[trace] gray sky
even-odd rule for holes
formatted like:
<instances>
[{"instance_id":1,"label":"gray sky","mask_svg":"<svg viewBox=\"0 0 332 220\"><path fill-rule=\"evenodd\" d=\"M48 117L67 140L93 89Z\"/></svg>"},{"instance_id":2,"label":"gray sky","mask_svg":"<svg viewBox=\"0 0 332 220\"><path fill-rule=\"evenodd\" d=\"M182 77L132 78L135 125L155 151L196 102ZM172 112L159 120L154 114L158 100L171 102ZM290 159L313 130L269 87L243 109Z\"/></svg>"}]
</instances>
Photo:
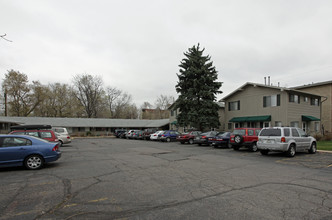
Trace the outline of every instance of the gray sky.
<instances>
[{"instance_id":1,"label":"gray sky","mask_svg":"<svg viewBox=\"0 0 332 220\"><path fill-rule=\"evenodd\" d=\"M247 82L264 83L264 76L271 76L271 81L274 85L293 86L332 80L332 0L254 0L250 1L244 0L176 0L124 0L120 1L106 0L0 0L1 17L0 22L0 35L7 34L6 38L14 42L0 41L0 66L1 80L9 69L13 69L27 74L30 81L38 80L43 84L58 82L71 84L74 75L85 73L102 76L105 86L116 87L132 95L136 104L140 106L145 100L153 104L160 94L177 96L175 89L180 62L184 57L183 53L198 43L205 48L205 55L209 54L219 74L219 81L224 82L222 88L223 94L218 96L218 100Z\"/></svg>"}]
</instances>

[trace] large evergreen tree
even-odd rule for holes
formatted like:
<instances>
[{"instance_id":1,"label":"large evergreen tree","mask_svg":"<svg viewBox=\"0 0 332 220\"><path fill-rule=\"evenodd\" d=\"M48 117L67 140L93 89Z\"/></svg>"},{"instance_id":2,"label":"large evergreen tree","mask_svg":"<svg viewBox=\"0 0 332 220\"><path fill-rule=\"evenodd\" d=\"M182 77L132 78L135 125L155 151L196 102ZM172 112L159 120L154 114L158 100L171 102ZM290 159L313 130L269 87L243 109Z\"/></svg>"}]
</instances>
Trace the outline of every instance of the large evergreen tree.
<instances>
[{"instance_id":1,"label":"large evergreen tree","mask_svg":"<svg viewBox=\"0 0 332 220\"><path fill-rule=\"evenodd\" d=\"M200 50L199 44L188 49L188 52L184 53L185 57L181 62L180 67L179 74L177 74L179 80L176 86L176 90L179 96L174 107L180 110L180 113L177 117L177 121L180 126L189 126L194 127L202 131L211 128L215 128L219 126L219 122L218 111L219 107L216 101L216 95L222 91L218 91L223 83L217 81L218 75L209 55L205 56L203 55L204 49Z\"/></svg>"}]
</instances>

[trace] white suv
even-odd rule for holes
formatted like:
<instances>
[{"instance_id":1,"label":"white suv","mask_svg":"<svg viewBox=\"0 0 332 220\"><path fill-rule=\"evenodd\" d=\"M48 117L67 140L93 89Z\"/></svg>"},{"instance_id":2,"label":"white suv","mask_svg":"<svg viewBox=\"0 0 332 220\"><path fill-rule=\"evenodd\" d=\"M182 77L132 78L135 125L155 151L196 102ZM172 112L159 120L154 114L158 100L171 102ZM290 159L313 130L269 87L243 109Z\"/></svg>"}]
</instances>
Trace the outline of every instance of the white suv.
<instances>
[{"instance_id":1,"label":"white suv","mask_svg":"<svg viewBox=\"0 0 332 220\"><path fill-rule=\"evenodd\" d=\"M271 127L269 128L263 128L259 134L258 139L257 146L260 151L262 155L267 155L269 151L273 151L286 152L289 157L294 157L296 152L302 152L307 151L313 154L317 152L317 146L316 139L308 135L301 129L293 127Z\"/></svg>"}]
</instances>

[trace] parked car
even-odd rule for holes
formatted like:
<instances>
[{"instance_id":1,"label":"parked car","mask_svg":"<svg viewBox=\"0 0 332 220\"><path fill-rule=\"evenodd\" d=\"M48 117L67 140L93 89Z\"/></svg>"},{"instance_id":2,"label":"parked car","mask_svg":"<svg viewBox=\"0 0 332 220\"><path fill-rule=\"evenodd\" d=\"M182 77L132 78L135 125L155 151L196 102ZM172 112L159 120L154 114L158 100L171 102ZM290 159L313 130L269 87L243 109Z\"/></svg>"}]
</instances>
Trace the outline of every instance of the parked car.
<instances>
[{"instance_id":1,"label":"parked car","mask_svg":"<svg viewBox=\"0 0 332 220\"><path fill-rule=\"evenodd\" d=\"M202 133L199 131L191 131L189 132L183 133L179 135L176 139L182 144L186 143L187 141L189 144L193 144L196 137Z\"/></svg>"},{"instance_id":2,"label":"parked car","mask_svg":"<svg viewBox=\"0 0 332 220\"><path fill-rule=\"evenodd\" d=\"M125 138L130 139L132 137L134 130L130 130L126 133Z\"/></svg>"},{"instance_id":3,"label":"parked car","mask_svg":"<svg viewBox=\"0 0 332 220\"><path fill-rule=\"evenodd\" d=\"M218 147L222 146L230 148L232 147L229 141L230 141L230 137L231 133L229 132L220 132L222 133L218 133L215 137L210 137L208 140L209 144L214 147Z\"/></svg>"},{"instance_id":4,"label":"parked car","mask_svg":"<svg viewBox=\"0 0 332 220\"><path fill-rule=\"evenodd\" d=\"M124 135L123 134L127 132L127 130L125 129L115 129L114 136L115 134L116 138L120 138Z\"/></svg>"},{"instance_id":5,"label":"parked car","mask_svg":"<svg viewBox=\"0 0 332 220\"><path fill-rule=\"evenodd\" d=\"M157 131L154 133L150 135L150 140L156 141L159 140L159 134L165 131L161 130L158 130L160 131Z\"/></svg>"},{"instance_id":6,"label":"parked car","mask_svg":"<svg viewBox=\"0 0 332 220\"><path fill-rule=\"evenodd\" d=\"M52 129L53 131L61 134L65 134L65 135L69 134L66 128L60 127L52 127Z\"/></svg>"},{"instance_id":7,"label":"parked car","mask_svg":"<svg viewBox=\"0 0 332 220\"><path fill-rule=\"evenodd\" d=\"M199 146L204 145L209 145L208 139L212 137L214 137L220 132L216 131L210 131L208 132L202 133L195 138L194 142L195 144L199 144Z\"/></svg>"},{"instance_id":8,"label":"parked car","mask_svg":"<svg viewBox=\"0 0 332 220\"><path fill-rule=\"evenodd\" d=\"M25 135L16 135L0 135L0 167L24 166L28 169L34 170L39 169L46 163L52 162L57 160L61 157L61 153L59 147L59 143L49 142L45 140L31 136Z\"/></svg>"},{"instance_id":9,"label":"parked car","mask_svg":"<svg viewBox=\"0 0 332 220\"><path fill-rule=\"evenodd\" d=\"M141 130L135 130L132 136L133 139L142 140L143 140L143 131Z\"/></svg>"},{"instance_id":10,"label":"parked car","mask_svg":"<svg viewBox=\"0 0 332 220\"><path fill-rule=\"evenodd\" d=\"M35 126L13 126L15 127L11 127L12 131L8 134L23 135L28 135L38 137L46 140L52 142L58 142L59 140L55 134L53 130L49 129L42 129L37 128L33 129L31 128ZM14 129L20 129L18 130L13 130Z\"/></svg>"},{"instance_id":11,"label":"parked car","mask_svg":"<svg viewBox=\"0 0 332 220\"><path fill-rule=\"evenodd\" d=\"M230 137L230 142L234 150L238 150L242 147L250 148L249 149L250 151L255 152L257 151L257 147L258 135L261 129L259 128L236 128L232 133Z\"/></svg>"},{"instance_id":12,"label":"parked car","mask_svg":"<svg viewBox=\"0 0 332 220\"><path fill-rule=\"evenodd\" d=\"M146 140L150 140L150 138L151 134L152 134L156 132L156 129L145 129L143 132L143 139Z\"/></svg>"},{"instance_id":13,"label":"parked car","mask_svg":"<svg viewBox=\"0 0 332 220\"><path fill-rule=\"evenodd\" d=\"M270 151L282 152L286 152L287 156L291 157L295 156L296 152L303 152L307 151L312 154L316 153L317 149L317 144L316 139L306 134L302 129L293 127L271 127L269 128L263 128L260 133L258 139L257 146L260 151L262 155L267 155Z\"/></svg>"},{"instance_id":14,"label":"parked car","mask_svg":"<svg viewBox=\"0 0 332 220\"><path fill-rule=\"evenodd\" d=\"M69 134L59 133L55 132L55 134L57 137L60 143L60 146L62 146L62 145L71 143L71 138Z\"/></svg>"},{"instance_id":15,"label":"parked car","mask_svg":"<svg viewBox=\"0 0 332 220\"><path fill-rule=\"evenodd\" d=\"M166 142L170 142L176 140L177 136L181 135L180 134L179 132L172 130L167 130L163 132L158 135L160 140L161 141Z\"/></svg>"}]
</instances>

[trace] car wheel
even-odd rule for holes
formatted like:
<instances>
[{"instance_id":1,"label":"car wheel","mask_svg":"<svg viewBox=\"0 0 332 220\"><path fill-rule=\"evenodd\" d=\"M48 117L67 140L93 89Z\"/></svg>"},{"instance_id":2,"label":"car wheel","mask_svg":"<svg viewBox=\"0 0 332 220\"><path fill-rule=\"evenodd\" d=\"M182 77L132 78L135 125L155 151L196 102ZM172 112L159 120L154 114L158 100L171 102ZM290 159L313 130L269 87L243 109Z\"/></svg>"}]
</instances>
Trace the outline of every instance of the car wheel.
<instances>
[{"instance_id":1,"label":"car wheel","mask_svg":"<svg viewBox=\"0 0 332 220\"><path fill-rule=\"evenodd\" d=\"M193 144L194 142L194 140L193 139L189 139L188 143L189 141L189 144Z\"/></svg>"},{"instance_id":2,"label":"car wheel","mask_svg":"<svg viewBox=\"0 0 332 220\"><path fill-rule=\"evenodd\" d=\"M24 161L24 165L27 169L34 170L39 169L43 166L44 162L43 157L39 155L31 155L27 157Z\"/></svg>"},{"instance_id":3,"label":"car wheel","mask_svg":"<svg viewBox=\"0 0 332 220\"><path fill-rule=\"evenodd\" d=\"M240 147L238 146L233 146L233 149L236 151L238 151Z\"/></svg>"},{"instance_id":4,"label":"car wheel","mask_svg":"<svg viewBox=\"0 0 332 220\"><path fill-rule=\"evenodd\" d=\"M309 153L314 154L315 154L317 150L317 146L315 142L313 142L310 149L309 148Z\"/></svg>"},{"instance_id":5,"label":"car wheel","mask_svg":"<svg viewBox=\"0 0 332 220\"><path fill-rule=\"evenodd\" d=\"M231 146L230 142L227 142L227 146L228 148L232 148L232 144Z\"/></svg>"},{"instance_id":6,"label":"car wheel","mask_svg":"<svg viewBox=\"0 0 332 220\"><path fill-rule=\"evenodd\" d=\"M234 140L235 143L238 144L242 143L243 139L244 138L240 135L235 135Z\"/></svg>"},{"instance_id":7,"label":"car wheel","mask_svg":"<svg viewBox=\"0 0 332 220\"><path fill-rule=\"evenodd\" d=\"M60 139L59 143L60 147L64 144L63 143Z\"/></svg>"},{"instance_id":8,"label":"car wheel","mask_svg":"<svg viewBox=\"0 0 332 220\"><path fill-rule=\"evenodd\" d=\"M170 142L172 140L170 138L166 138L166 142Z\"/></svg>"},{"instance_id":9,"label":"car wheel","mask_svg":"<svg viewBox=\"0 0 332 220\"><path fill-rule=\"evenodd\" d=\"M288 157L294 157L296 152L296 148L294 144L290 145L290 146L287 152L286 152Z\"/></svg>"},{"instance_id":10,"label":"car wheel","mask_svg":"<svg viewBox=\"0 0 332 220\"><path fill-rule=\"evenodd\" d=\"M184 144L186 142L181 142L179 143Z\"/></svg>"},{"instance_id":11,"label":"car wheel","mask_svg":"<svg viewBox=\"0 0 332 220\"><path fill-rule=\"evenodd\" d=\"M258 148L257 149L257 145L255 141L250 148L251 151L253 152L257 152Z\"/></svg>"},{"instance_id":12,"label":"car wheel","mask_svg":"<svg viewBox=\"0 0 332 220\"><path fill-rule=\"evenodd\" d=\"M270 151L266 150L260 150L260 153L263 155L268 155L268 152Z\"/></svg>"}]
</instances>

